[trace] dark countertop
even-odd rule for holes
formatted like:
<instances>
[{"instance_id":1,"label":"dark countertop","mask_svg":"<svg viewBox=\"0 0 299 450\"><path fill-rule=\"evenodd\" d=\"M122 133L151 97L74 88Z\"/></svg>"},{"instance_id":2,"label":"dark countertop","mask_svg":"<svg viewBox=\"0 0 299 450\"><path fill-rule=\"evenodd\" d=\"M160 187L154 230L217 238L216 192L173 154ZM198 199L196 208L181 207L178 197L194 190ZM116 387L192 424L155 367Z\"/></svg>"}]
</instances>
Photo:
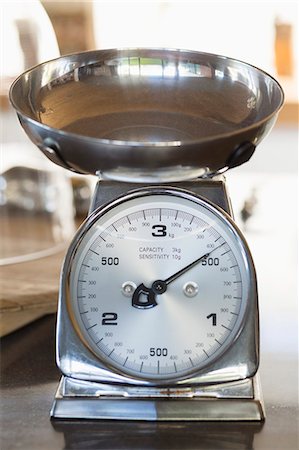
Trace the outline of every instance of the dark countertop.
<instances>
[{"instance_id":1,"label":"dark countertop","mask_svg":"<svg viewBox=\"0 0 299 450\"><path fill-rule=\"evenodd\" d=\"M287 450L298 450L297 371L297 362L291 358L282 358L280 353L265 353L262 358L261 378L265 401L267 418L265 424L253 423L163 423L93 421L50 421L49 413L60 375L55 365L55 340L54 335L55 317L51 315L43 318L3 339L1 373L2 382L1 419L2 428L1 435L2 450L21 450L84 449L207 449L220 450L224 449Z\"/></svg>"}]
</instances>

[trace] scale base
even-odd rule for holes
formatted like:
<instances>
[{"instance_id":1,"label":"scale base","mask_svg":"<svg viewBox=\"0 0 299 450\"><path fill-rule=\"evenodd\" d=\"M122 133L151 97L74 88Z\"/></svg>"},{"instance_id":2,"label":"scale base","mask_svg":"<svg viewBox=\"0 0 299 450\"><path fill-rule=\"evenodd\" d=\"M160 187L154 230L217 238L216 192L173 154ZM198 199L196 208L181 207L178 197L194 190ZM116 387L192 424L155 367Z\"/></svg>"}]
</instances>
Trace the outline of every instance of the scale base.
<instances>
[{"instance_id":1,"label":"scale base","mask_svg":"<svg viewBox=\"0 0 299 450\"><path fill-rule=\"evenodd\" d=\"M55 419L94 419L117 420L152 421L263 421L265 418L263 402L261 396L259 376L255 374L255 377L237 382L233 382L209 386L184 388L148 388L105 385L100 383L77 380L67 377L62 377L57 391L51 412L51 417Z\"/></svg>"}]
</instances>

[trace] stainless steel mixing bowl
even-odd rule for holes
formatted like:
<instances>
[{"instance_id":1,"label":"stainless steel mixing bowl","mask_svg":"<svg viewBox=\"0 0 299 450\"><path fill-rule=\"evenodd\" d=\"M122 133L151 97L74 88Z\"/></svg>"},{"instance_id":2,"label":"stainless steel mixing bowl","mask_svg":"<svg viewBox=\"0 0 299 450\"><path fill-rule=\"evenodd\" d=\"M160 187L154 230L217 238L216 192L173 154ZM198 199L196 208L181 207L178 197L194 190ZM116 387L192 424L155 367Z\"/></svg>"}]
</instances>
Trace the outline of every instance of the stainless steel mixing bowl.
<instances>
[{"instance_id":1,"label":"stainless steel mixing bowl","mask_svg":"<svg viewBox=\"0 0 299 450\"><path fill-rule=\"evenodd\" d=\"M189 179L201 176L209 176L246 162L252 155L257 145L272 128L283 102L283 93L281 87L270 75L244 62L221 56L197 52L163 49L137 49L92 51L65 56L39 65L24 73L13 83L10 93L10 99L28 136L53 162L76 172L98 174L111 179L154 182Z\"/></svg>"}]
</instances>

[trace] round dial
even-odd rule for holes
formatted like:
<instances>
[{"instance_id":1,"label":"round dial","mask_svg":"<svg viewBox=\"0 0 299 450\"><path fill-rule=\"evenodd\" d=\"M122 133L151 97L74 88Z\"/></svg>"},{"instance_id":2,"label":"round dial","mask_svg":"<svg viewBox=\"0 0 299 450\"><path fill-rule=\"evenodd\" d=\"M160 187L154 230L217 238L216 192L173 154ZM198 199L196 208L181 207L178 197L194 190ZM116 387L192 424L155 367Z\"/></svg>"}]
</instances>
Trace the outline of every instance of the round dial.
<instances>
[{"instance_id":1,"label":"round dial","mask_svg":"<svg viewBox=\"0 0 299 450\"><path fill-rule=\"evenodd\" d=\"M95 212L79 232L73 247L68 279L69 283L68 306L72 322L82 341L103 364L121 374L140 379L157 381L182 379L192 376L222 356L237 336L244 321L250 286L250 280L248 268L250 257L246 244L228 216L207 201L181 190L152 188L136 191Z\"/></svg>"}]
</instances>

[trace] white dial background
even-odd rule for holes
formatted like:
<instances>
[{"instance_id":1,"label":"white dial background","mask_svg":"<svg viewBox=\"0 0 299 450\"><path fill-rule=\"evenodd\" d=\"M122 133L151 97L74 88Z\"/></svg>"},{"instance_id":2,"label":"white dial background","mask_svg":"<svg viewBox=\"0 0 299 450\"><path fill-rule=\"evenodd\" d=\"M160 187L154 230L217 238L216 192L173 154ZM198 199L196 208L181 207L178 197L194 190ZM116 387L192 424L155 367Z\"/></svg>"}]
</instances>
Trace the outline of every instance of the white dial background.
<instances>
[{"instance_id":1,"label":"white dial background","mask_svg":"<svg viewBox=\"0 0 299 450\"><path fill-rule=\"evenodd\" d=\"M238 333L244 317L248 295L249 281L246 252L238 234L222 215L201 200L186 198L181 194L163 195L155 193L123 201L95 217L92 225L79 241L74 253L70 276L70 313L75 326L84 342L97 357L118 372L149 380L177 379L189 376L218 358L232 342ZM208 256L169 284L165 293L155 296L156 305L148 308L131 306L133 291L142 283L150 289L155 280L165 280L209 252ZM147 297L140 296L146 307Z\"/></svg>"}]
</instances>

